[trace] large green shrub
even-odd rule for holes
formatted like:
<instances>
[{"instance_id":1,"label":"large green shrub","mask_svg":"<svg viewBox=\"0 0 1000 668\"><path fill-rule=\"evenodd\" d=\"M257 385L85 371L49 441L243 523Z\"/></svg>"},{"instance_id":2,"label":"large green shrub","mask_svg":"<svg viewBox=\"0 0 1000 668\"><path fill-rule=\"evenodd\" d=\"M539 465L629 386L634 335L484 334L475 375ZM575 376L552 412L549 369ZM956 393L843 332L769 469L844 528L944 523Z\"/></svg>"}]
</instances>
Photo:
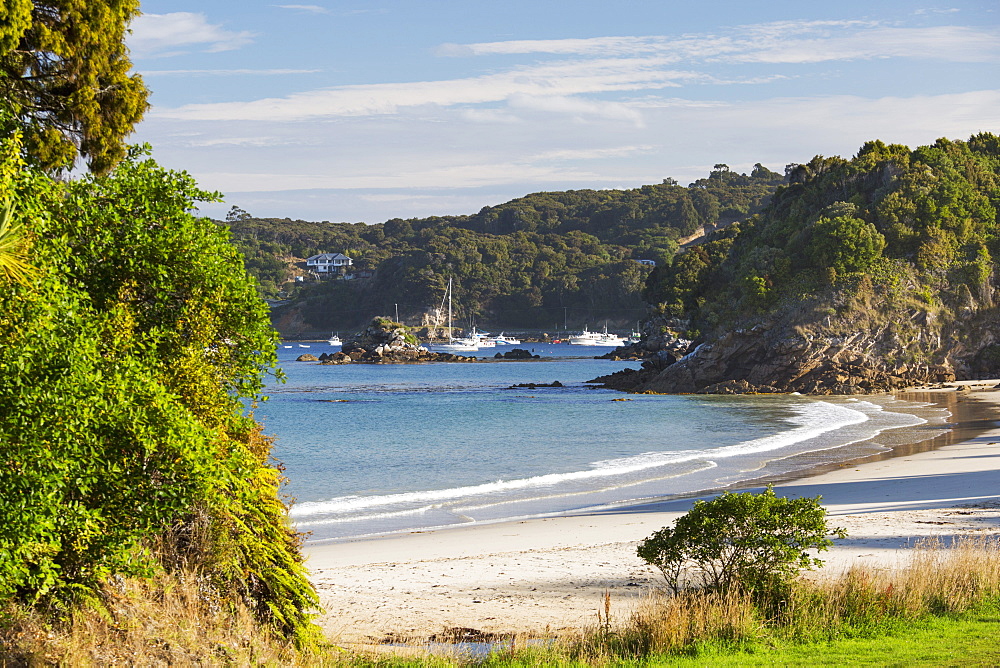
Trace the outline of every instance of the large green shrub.
<instances>
[{"instance_id":1,"label":"large green shrub","mask_svg":"<svg viewBox=\"0 0 1000 668\"><path fill-rule=\"evenodd\" d=\"M846 537L844 529L828 529L820 497L791 499L777 496L770 485L763 493L725 493L709 501L696 501L692 510L676 520L674 526L660 529L638 545L638 556L659 569L670 587L677 593L688 583L721 592L741 590L766 598L782 592L801 569L821 565L823 561L810 555L808 549L825 550L832 544L828 536Z\"/></svg>"},{"instance_id":2,"label":"large green shrub","mask_svg":"<svg viewBox=\"0 0 1000 668\"><path fill-rule=\"evenodd\" d=\"M62 183L18 164L15 138L2 143L5 158L0 163L0 201L13 201L17 221L27 232L36 279L24 283L0 280L0 601L45 602L59 608L81 597L92 598L110 576L146 575L158 568L195 568L217 592L249 604L264 623L303 642L313 636L309 612L316 605L279 492L280 478L256 423L244 414L244 402L259 397L265 374L276 366L275 338L266 310L224 228L190 214L195 202L209 199L186 174L166 171L136 151L109 175Z\"/></svg>"}]
</instances>

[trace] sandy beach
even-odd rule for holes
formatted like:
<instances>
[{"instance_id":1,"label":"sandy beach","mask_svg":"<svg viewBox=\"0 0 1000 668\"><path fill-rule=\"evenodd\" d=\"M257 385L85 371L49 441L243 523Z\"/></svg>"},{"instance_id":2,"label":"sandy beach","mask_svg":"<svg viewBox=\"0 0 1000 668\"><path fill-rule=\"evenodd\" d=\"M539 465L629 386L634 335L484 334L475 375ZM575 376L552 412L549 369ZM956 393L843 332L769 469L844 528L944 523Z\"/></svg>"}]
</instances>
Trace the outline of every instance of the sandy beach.
<instances>
[{"instance_id":1,"label":"sandy beach","mask_svg":"<svg viewBox=\"0 0 1000 668\"><path fill-rule=\"evenodd\" d=\"M694 503L690 499L617 508L607 512L463 527L362 540L306 546L307 563L326 611L319 621L332 639L344 644L367 644L387 638L425 639L448 628L471 628L490 633L565 633L596 624L606 590L611 594L613 617L625 617L640 599L663 584L660 575L635 555L637 542L671 522ZM823 571L838 572L857 562L888 566L900 563L914 544L924 538L1000 534L1000 428L991 419L978 423L974 438L955 437L971 425L956 425L950 440L958 442L871 461L860 462L778 483L775 491L784 496L822 496L833 526L846 527L849 536L821 555L826 561ZM993 415L1000 415L1000 392L995 381L975 381L927 392L931 396L984 404Z\"/></svg>"}]
</instances>

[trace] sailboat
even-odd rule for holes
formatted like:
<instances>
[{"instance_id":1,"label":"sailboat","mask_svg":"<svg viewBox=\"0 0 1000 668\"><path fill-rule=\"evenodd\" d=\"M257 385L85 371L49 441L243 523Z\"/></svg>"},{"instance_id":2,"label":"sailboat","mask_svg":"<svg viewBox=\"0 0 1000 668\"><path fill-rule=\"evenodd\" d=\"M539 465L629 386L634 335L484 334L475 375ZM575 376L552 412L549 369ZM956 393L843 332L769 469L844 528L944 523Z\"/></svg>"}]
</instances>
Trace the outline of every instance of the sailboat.
<instances>
[{"instance_id":1,"label":"sailboat","mask_svg":"<svg viewBox=\"0 0 1000 668\"><path fill-rule=\"evenodd\" d=\"M473 352L479 350L479 343L478 339L463 338L452 338L452 278L449 278L447 294L448 304L448 327L449 339L448 343L436 344L432 346L433 349L442 352Z\"/></svg>"}]
</instances>

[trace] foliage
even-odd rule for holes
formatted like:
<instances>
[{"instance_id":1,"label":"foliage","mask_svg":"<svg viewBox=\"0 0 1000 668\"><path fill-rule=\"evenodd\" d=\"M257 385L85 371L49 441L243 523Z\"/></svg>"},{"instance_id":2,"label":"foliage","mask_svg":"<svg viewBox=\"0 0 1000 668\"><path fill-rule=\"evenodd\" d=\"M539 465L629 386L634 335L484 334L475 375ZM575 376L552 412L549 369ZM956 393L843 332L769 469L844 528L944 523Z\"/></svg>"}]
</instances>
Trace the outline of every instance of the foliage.
<instances>
[{"instance_id":1,"label":"foliage","mask_svg":"<svg viewBox=\"0 0 1000 668\"><path fill-rule=\"evenodd\" d=\"M828 530L820 497L792 499L777 497L769 485L763 493L724 493L710 501L697 500L691 511L676 520L673 527L664 527L640 543L637 552L640 557L660 570L670 587L677 593L682 589L689 569L695 569L699 584L705 589L722 592L741 590L767 598L786 590L790 581L801 569L821 565L822 561L809 555L808 549L824 550L832 544L827 536L832 534L842 538L847 534L841 529Z\"/></svg>"},{"instance_id":2,"label":"foliage","mask_svg":"<svg viewBox=\"0 0 1000 668\"><path fill-rule=\"evenodd\" d=\"M646 312L640 292L650 269L634 260L654 260L659 267L670 265L680 239L702 226L741 219L758 209L784 178L761 167L751 177L722 169L686 188L671 181L629 190L547 192L531 194L471 215L390 221L373 225L254 218L235 206L225 221L244 254L247 270L258 277L268 296L278 296L280 287L290 278L295 261L323 251L341 251L355 260L355 269L376 272L372 280L332 281L304 286L293 294L308 322L317 330L357 328L378 313L392 312L396 305L411 317L439 303L449 276L455 276L455 308L461 322L474 320L485 325L549 328L576 327L608 318L630 324Z\"/></svg>"},{"instance_id":3,"label":"foliage","mask_svg":"<svg viewBox=\"0 0 1000 668\"><path fill-rule=\"evenodd\" d=\"M27 152L32 162L46 169L68 169L79 155L85 156L94 172L106 172L125 155L124 137L130 133L147 108L148 92L139 75L129 73L131 66L124 38L129 23L139 12L139 0L15 0L5 3L0 15L0 88L7 112L12 113L24 128Z\"/></svg>"},{"instance_id":4,"label":"foliage","mask_svg":"<svg viewBox=\"0 0 1000 668\"><path fill-rule=\"evenodd\" d=\"M888 313L899 304L899 283L881 283L877 278L889 271L908 275L912 294L927 294L924 303L944 304L950 309L992 307L994 259L1000 247L997 223L1000 209L1000 140L984 132L964 142L944 139L915 149L874 141L866 143L852 160L817 156L807 163L788 167L788 184L779 189L760 212L715 238L729 240L721 255L710 257L694 249L701 257L678 257L672 265L660 267L647 279L645 298L667 312L688 317L705 330L731 329L766 314L782 317L826 292L828 301L866 277L884 296L872 306Z\"/></svg>"},{"instance_id":5,"label":"foliage","mask_svg":"<svg viewBox=\"0 0 1000 668\"><path fill-rule=\"evenodd\" d=\"M0 599L62 607L93 597L111 576L146 576L161 568L200 567L211 586L254 610L262 622L304 643L314 633L308 617L317 600L303 569L296 535L287 528L286 508L278 498L280 476L269 460L269 445L241 403L259 396L264 374L276 367L275 336L253 284L243 271L225 229L189 213L195 203L216 197L199 190L188 175L164 170L136 150L110 174L63 183L20 165L3 165L0 199L14 201L35 241L31 256L39 277L26 284L14 284L0 294L0 474ZM167 536L170 549L152 549Z\"/></svg>"}]
</instances>

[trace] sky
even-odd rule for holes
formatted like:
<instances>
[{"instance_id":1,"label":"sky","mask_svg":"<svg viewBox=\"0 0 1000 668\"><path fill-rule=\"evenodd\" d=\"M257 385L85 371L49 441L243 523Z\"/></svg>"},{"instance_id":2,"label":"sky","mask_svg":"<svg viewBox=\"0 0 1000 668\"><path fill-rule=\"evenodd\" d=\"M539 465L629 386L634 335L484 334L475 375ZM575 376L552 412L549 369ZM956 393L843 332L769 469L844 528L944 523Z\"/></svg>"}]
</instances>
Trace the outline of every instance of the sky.
<instances>
[{"instance_id":1,"label":"sky","mask_svg":"<svg viewBox=\"0 0 1000 668\"><path fill-rule=\"evenodd\" d=\"M631 188L672 178L684 185L705 176L720 162L747 174L757 162L775 171L817 155L851 157L868 139L919 147L942 137L965 139L976 132L1000 132L1000 4L994 0L785 2L638 0L419 0L301 0L304 4L242 0L145 0L128 40L134 66L151 90L151 108L129 141L151 143L154 157L166 167L190 172L204 189L222 192L225 203L204 205L201 212L220 219L234 205L256 216L339 222L383 222L388 219L467 214L535 191Z\"/></svg>"}]
</instances>

